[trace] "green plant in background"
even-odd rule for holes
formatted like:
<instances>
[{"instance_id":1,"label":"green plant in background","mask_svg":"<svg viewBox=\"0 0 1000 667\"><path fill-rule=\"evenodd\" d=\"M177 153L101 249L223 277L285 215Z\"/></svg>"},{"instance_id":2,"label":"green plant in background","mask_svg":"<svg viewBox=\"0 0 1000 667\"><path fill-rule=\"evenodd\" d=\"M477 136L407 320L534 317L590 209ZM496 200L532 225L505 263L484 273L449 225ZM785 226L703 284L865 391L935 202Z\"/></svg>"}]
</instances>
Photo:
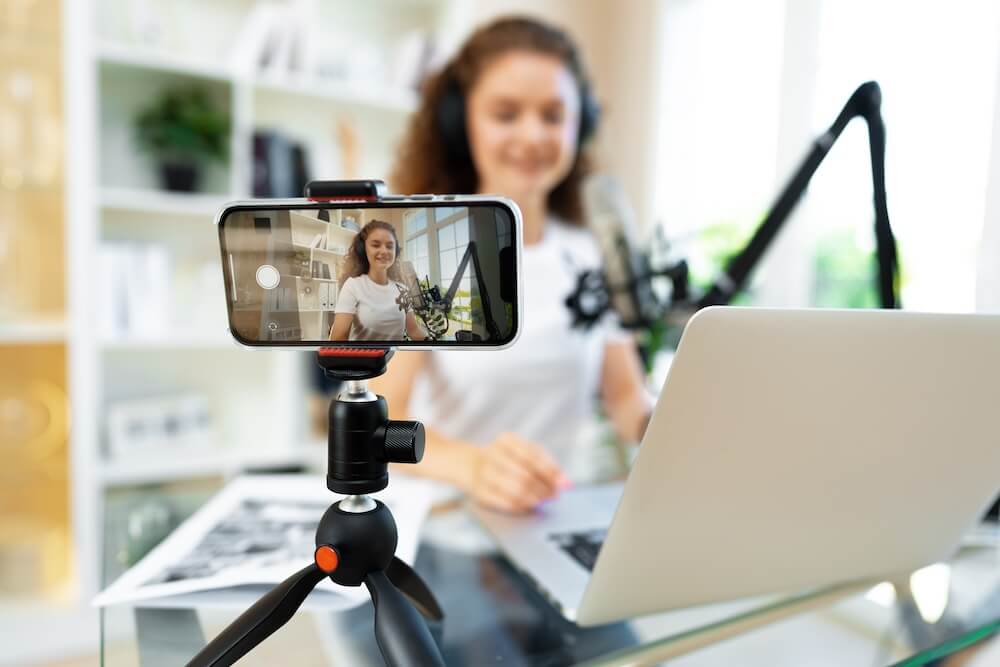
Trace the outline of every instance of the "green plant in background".
<instances>
[{"instance_id":1,"label":"green plant in background","mask_svg":"<svg viewBox=\"0 0 1000 667\"><path fill-rule=\"evenodd\" d=\"M152 154L158 162L162 184L169 190L192 191L197 189L201 168L211 162L225 163L228 157L230 124L229 115L209 94L204 88L194 85L185 85L166 90L149 106L140 111L134 119L137 142L140 148Z\"/></svg>"},{"instance_id":2,"label":"green plant in background","mask_svg":"<svg viewBox=\"0 0 1000 667\"><path fill-rule=\"evenodd\" d=\"M210 161L227 162L228 154L230 121L228 113L215 102L204 88L194 85L188 85L168 89L148 107L139 112L134 120L139 146L158 158L170 161L197 164Z\"/></svg>"},{"instance_id":3,"label":"green plant in background","mask_svg":"<svg viewBox=\"0 0 1000 667\"><path fill-rule=\"evenodd\" d=\"M690 273L689 280L695 294L700 294L710 288L720 273L737 253L744 248L763 219L758 217L752 224L733 220L726 220L711 224L702 229L697 237L698 254L696 258L690 262ZM746 305L750 302L749 290L743 289L733 301L733 305Z\"/></svg>"},{"instance_id":4,"label":"green plant in background","mask_svg":"<svg viewBox=\"0 0 1000 667\"><path fill-rule=\"evenodd\" d=\"M821 307L856 308L877 308L879 303L873 282L874 275L872 254L859 247L852 229L837 229L820 239L816 247L813 262L813 271L812 304Z\"/></svg>"},{"instance_id":5,"label":"green plant in background","mask_svg":"<svg viewBox=\"0 0 1000 667\"><path fill-rule=\"evenodd\" d=\"M873 250L862 247L857 240L857 235L854 230L841 228L831 232L818 241L814 255L812 305L819 307L848 308L880 308L880 302L876 280L878 274L876 258ZM905 273L900 267L899 288L905 283ZM900 250L897 238L897 252L901 256Z\"/></svg>"}]
</instances>

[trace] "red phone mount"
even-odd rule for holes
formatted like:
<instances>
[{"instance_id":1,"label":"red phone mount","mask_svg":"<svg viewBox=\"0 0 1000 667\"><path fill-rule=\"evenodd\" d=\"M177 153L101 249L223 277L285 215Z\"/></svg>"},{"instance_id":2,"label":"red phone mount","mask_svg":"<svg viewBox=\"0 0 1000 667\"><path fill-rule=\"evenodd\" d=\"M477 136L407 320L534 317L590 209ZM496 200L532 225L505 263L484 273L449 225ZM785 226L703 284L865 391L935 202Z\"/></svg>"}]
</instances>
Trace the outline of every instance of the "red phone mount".
<instances>
[{"instance_id":1,"label":"red phone mount","mask_svg":"<svg viewBox=\"0 0 1000 667\"><path fill-rule=\"evenodd\" d=\"M388 362L394 354L394 348L366 348L326 347L318 349L317 356L318 362L327 377L334 380L347 381L365 380L380 376L386 371Z\"/></svg>"}]
</instances>

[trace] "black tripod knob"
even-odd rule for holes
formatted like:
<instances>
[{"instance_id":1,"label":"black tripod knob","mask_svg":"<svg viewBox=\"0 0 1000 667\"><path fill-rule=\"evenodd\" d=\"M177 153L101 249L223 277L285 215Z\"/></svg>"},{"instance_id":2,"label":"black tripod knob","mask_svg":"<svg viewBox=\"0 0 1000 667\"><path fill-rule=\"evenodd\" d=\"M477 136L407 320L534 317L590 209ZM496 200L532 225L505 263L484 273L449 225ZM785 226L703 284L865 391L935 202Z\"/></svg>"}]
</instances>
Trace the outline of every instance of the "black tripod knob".
<instances>
[{"instance_id":1,"label":"black tripod knob","mask_svg":"<svg viewBox=\"0 0 1000 667\"><path fill-rule=\"evenodd\" d=\"M416 464L422 459L425 445L425 430L420 422L412 421L391 420L386 423L384 445L384 451L387 462Z\"/></svg>"}]
</instances>

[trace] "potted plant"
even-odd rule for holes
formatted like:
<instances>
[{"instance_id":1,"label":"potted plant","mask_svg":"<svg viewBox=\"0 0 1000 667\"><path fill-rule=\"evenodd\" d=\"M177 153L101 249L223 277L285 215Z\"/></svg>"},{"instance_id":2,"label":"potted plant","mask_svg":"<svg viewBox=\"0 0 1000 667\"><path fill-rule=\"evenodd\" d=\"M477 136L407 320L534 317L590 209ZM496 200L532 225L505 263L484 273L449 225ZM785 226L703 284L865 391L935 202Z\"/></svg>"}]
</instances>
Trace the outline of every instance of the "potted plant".
<instances>
[{"instance_id":1,"label":"potted plant","mask_svg":"<svg viewBox=\"0 0 1000 667\"><path fill-rule=\"evenodd\" d=\"M228 157L230 124L228 113L217 105L203 88L190 85L168 89L150 106L140 111L135 118L135 129L139 146L157 160L163 185L168 190L190 192L197 190L202 166L213 161L225 163Z\"/></svg>"}]
</instances>

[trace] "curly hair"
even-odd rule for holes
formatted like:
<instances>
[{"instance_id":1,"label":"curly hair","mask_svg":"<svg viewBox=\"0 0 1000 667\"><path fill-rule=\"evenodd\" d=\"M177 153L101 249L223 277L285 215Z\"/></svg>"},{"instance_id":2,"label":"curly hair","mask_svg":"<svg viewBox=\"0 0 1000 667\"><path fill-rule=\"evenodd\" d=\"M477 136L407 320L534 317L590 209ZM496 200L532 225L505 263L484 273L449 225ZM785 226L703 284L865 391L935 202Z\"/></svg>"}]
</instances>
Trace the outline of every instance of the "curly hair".
<instances>
[{"instance_id":1,"label":"curly hair","mask_svg":"<svg viewBox=\"0 0 1000 667\"><path fill-rule=\"evenodd\" d=\"M398 158L390 176L394 191L408 193L467 194L477 192L478 178L470 154L450 150L438 120L438 110L446 94L456 86L464 98L485 68L498 56L514 50L529 51L553 56L562 61L573 75L581 91L587 88L587 76L577 49L567 34L559 29L531 18L511 17L501 19L476 30L450 62L423 83L420 106L412 117L401 144ZM565 178L548 194L548 209L570 224L580 224L582 216L581 184L591 170L590 155L578 145L574 163Z\"/></svg>"},{"instance_id":2,"label":"curly hair","mask_svg":"<svg viewBox=\"0 0 1000 667\"><path fill-rule=\"evenodd\" d=\"M363 226L357 233L352 241L343 266L340 280L342 284L349 278L368 274L370 267L365 247L368 236L376 229L382 229L391 233L395 242L395 252L394 261L388 270L388 278L399 283L402 279L398 261L402 253L395 227L391 224L382 220L373 219Z\"/></svg>"}]
</instances>

